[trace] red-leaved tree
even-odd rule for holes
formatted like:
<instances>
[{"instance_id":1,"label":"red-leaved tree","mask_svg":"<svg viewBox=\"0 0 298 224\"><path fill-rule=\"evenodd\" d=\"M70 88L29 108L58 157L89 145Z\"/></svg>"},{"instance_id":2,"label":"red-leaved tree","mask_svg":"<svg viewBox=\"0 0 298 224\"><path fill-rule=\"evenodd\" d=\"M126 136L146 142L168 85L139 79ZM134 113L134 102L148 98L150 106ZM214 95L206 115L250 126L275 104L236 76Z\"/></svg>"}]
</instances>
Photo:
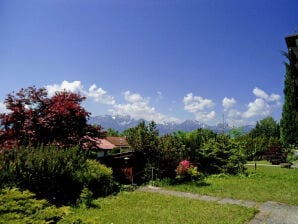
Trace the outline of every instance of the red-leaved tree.
<instances>
[{"instance_id":1,"label":"red-leaved tree","mask_svg":"<svg viewBox=\"0 0 298 224\"><path fill-rule=\"evenodd\" d=\"M17 93L8 94L4 102L7 108L11 112L0 114L0 120L1 124L0 133L0 146L3 148L11 148L17 146L36 146L40 144L55 144L59 146L64 147L80 144L82 142L86 143L86 135L92 135L92 137L102 137L104 134L99 127L94 127L87 124L87 120L90 115L81 105L82 101L86 98L78 94L65 91L58 92L53 96L49 98L45 88L40 88L38 89L33 86L21 90Z\"/></svg>"}]
</instances>

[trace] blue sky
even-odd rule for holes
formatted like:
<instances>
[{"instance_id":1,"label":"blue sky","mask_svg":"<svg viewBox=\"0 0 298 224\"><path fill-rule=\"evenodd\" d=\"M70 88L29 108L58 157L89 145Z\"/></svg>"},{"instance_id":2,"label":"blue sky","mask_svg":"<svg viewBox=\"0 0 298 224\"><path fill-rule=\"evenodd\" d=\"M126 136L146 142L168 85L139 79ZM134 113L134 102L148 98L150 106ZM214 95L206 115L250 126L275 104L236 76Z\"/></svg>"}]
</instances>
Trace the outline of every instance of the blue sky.
<instances>
[{"instance_id":1,"label":"blue sky","mask_svg":"<svg viewBox=\"0 0 298 224\"><path fill-rule=\"evenodd\" d=\"M83 106L94 116L107 114L120 115L130 115L135 118L142 118L158 122L181 121L188 119L196 119L207 124L217 124L224 119L231 125L251 124L267 116L273 116L276 120L280 120L283 101L283 85L285 69L283 63L285 59L280 52L286 49L284 37L298 30L298 0L252 0L248 1L230 0L125 0L93 0L85 1L71 0L29 0L25 1L9 0L0 0L0 112L6 112L3 102L7 94L27 86L46 87L50 94L62 89L78 92L88 97Z\"/></svg>"}]
</instances>

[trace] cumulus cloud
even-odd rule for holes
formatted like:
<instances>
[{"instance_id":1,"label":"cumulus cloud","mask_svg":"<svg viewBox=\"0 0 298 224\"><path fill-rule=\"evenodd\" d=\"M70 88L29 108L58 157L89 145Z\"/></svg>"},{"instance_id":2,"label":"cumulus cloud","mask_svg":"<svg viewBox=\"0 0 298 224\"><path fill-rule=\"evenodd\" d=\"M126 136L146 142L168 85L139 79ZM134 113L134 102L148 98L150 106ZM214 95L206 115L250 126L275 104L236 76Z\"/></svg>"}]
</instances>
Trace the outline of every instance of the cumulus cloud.
<instances>
[{"instance_id":1,"label":"cumulus cloud","mask_svg":"<svg viewBox=\"0 0 298 224\"><path fill-rule=\"evenodd\" d=\"M179 122L179 119L172 117L167 116L158 112L157 112L155 108L150 106L149 103L149 99L147 98L142 97L140 94L136 93L132 93L129 91L127 91L123 93L123 95L126 102L127 103L121 104L117 104L113 105L113 109L108 110L115 115L128 115L136 119L154 120L157 123L171 122L171 121L175 122Z\"/></svg>"},{"instance_id":2,"label":"cumulus cloud","mask_svg":"<svg viewBox=\"0 0 298 224\"><path fill-rule=\"evenodd\" d=\"M214 111L210 111L212 112L196 112L195 115L196 120L201 121L209 121L215 119L216 115L216 112Z\"/></svg>"},{"instance_id":3,"label":"cumulus cloud","mask_svg":"<svg viewBox=\"0 0 298 224\"><path fill-rule=\"evenodd\" d=\"M282 105L280 101L281 99L280 95L276 94L273 93L269 95L263 90L257 87L255 87L252 92L257 97L254 102L250 102L247 106L247 111L244 112L243 115L244 118L250 118L256 116L269 116L273 107Z\"/></svg>"},{"instance_id":4,"label":"cumulus cloud","mask_svg":"<svg viewBox=\"0 0 298 224\"><path fill-rule=\"evenodd\" d=\"M247 111L244 112L243 115L244 118L250 118L256 116L268 116L270 113L270 107L268 103L263 99L261 98L256 98L254 102L250 102L247 107L248 107Z\"/></svg>"},{"instance_id":5,"label":"cumulus cloud","mask_svg":"<svg viewBox=\"0 0 298 224\"><path fill-rule=\"evenodd\" d=\"M212 120L214 119L216 115L215 111L210 111L214 106L215 105L213 101L211 99L207 99L200 96L194 96L193 93L188 93L183 99L184 106L184 110L194 114L197 120L203 121L207 121Z\"/></svg>"},{"instance_id":6,"label":"cumulus cloud","mask_svg":"<svg viewBox=\"0 0 298 224\"><path fill-rule=\"evenodd\" d=\"M241 110L235 109L236 101L234 98L229 98L225 97L222 102L223 109L225 112L226 117L229 122L234 121L232 122L238 125L241 125L250 123L250 119L255 117L259 117L259 118L267 116L269 116L274 108L281 106L281 99L280 95L274 93L270 94L267 93L263 90L257 87L255 87L252 91L253 95L256 97L253 101L248 103L245 110Z\"/></svg>"},{"instance_id":7,"label":"cumulus cloud","mask_svg":"<svg viewBox=\"0 0 298 224\"><path fill-rule=\"evenodd\" d=\"M107 92L101 88L96 88L98 87L94 84L89 87L88 92L85 92L86 96L92 98L97 102L101 102L99 103L114 105L116 102L113 96L107 95Z\"/></svg>"},{"instance_id":8,"label":"cumulus cloud","mask_svg":"<svg viewBox=\"0 0 298 224\"><path fill-rule=\"evenodd\" d=\"M107 95L107 93L104 89L100 88L99 88L94 84L90 86L88 90L85 90L84 86L82 85L80 81L74 81L72 82L64 81L60 84L48 85L45 87L47 90L50 96L54 95L56 92L61 91L68 91L82 94L88 98L90 98L99 103L111 105L115 104L115 100L113 96Z\"/></svg>"},{"instance_id":9,"label":"cumulus cloud","mask_svg":"<svg viewBox=\"0 0 298 224\"><path fill-rule=\"evenodd\" d=\"M257 87L256 86L253 90L253 94L258 98L261 98L267 101L273 102L274 101L279 101L281 99L280 95L276 94L272 93L274 94L269 95L264 91L261 89Z\"/></svg>"},{"instance_id":10,"label":"cumulus cloud","mask_svg":"<svg viewBox=\"0 0 298 224\"><path fill-rule=\"evenodd\" d=\"M48 85L45 87L47 90L49 95L52 96L57 92L60 91L80 92L83 92L83 86L82 86L80 81L69 82L67 81L63 81L62 83L58 85L59 84Z\"/></svg>"},{"instance_id":11,"label":"cumulus cloud","mask_svg":"<svg viewBox=\"0 0 298 224\"><path fill-rule=\"evenodd\" d=\"M137 119L153 120L157 123L170 122L179 122L180 120L174 117L168 116L157 112L155 108L150 106L149 98L144 98L138 93L132 93L129 91L125 91L123 94L124 99L126 102L122 104L117 104L115 98L107 93L108 92L101 88L99 88L94 84L87 89L86 90L80 81L69 82L64 80L61 84L47 85L46 88L50 96L54 95L58 91L62 91L64 90L79 93L87 97L87 99L91 99L98 103L99 103L111 106L109 110L112 114L117 115L129 115L134 118ZM157 92L158 96L161 97L163 93Z\"/></svg>"},{"instance_id":12,"label":"cumulus cloud","mask_svg":"<svg viewBox=\"0 0 298 224\"><path fill-rule=\"evenodd\" d=\"M194 113L200 111L210 108L212 108L214 105L213 101L209 99L204 99L203 97L199 96L193 96L193 94L192 93L189 93L184 97L183 101L184 105L184 108L186 111Z\"/></svg>"},{"instance_id":13,"label":"cumulus cloud","mask_svg":"<svg viewBox=\"0 0 298 224\"><path fill-rule=\"evenodd\" d=\"M142 102L146 102L146 101L141 95L137 93L131 94L130 91L128 91L124 92L124 98L127 102L132 103Z\"/></svg>"},{"instance_id":14,"label":"cumulus cloud","mask_svg":"<svg viewBox=\"0 0 298 224\"><path fill-rule=\"evenodd\" d=\"M227 110L232 107L236 104L236 100L234 98L230 98L224 97L224 99L222 101L222 105L225 111L226 110Z\"/></svg>"}]
</instances>

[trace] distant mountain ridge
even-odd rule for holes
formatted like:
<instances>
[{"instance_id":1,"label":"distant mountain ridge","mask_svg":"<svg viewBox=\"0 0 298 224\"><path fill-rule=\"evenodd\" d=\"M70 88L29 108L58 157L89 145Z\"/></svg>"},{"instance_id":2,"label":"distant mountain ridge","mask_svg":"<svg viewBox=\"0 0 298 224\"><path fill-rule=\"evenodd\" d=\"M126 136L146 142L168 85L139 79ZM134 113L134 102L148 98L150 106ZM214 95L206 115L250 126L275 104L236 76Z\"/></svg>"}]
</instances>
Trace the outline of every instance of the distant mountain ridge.
<instances>
[{"instance_id":1,"label":"distant mountain ridge","mask_svg":"<svg viewBox=\"0 0 298 224\"><path fill-rule=\"evenodd\" d=\"M179 131L189 132L200 128L207 129L211 130L217 133L226 133L230 131L233 127L231 127L227 124L219 124L215 126L210 126L196 120L186 120L181 123L170 122L156 125L160 135L168 134ZM99 125L106 130L109 128L116 130L120 133L129 128L137 126L143 119L135 119L129 116L123 116L119 115L115 116L109 115L101 115L99 116L90 117L88 123L91 124L95 124ZM255 126L249 125L246 126L243 126L243 132L247 133ZM148 122L150 121L145 121Z\"/></svg>"}]
</instances>

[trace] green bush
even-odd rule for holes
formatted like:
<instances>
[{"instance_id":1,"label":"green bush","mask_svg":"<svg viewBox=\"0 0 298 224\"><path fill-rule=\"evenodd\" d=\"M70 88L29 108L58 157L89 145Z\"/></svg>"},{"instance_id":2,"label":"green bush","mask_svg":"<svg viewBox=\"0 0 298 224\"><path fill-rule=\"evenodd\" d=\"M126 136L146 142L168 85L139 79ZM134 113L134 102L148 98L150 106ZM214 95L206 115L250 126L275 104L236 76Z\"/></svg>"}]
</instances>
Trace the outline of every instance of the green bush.
<instances>
[{"instance_id":1,"label":"green bush","mask_svg":"<svg viewBox=\"0 0 298 224\"><path fill-rule=\"evenodd\" d=\"M56 223L70 212L70 207L62 207L58 208L49 204L46 200L38 200L34 198L34 194L28 191L21 191L16 188L5 188L0 191L0 224L18 223L22 224L23 223Z\"/></svg>"},{"instance_id":2,"label":"green bush","mask_svg":"<svg viewBox=\"0 0 298 224\"><path fill-rule=\"evenodd\" d=\"M96 198L100 196L105 196L119 190L117 185L114 180L113 177L112 169L108 168L104 165L101 164L94 160L87 159L85 163L82 166L76 173L76 178L80 184L81 183L84 186L88 188L92 193L94 198Z\"/></svg>"},{"instance_id":3,"label":"green bush","mask_svg":"<svg viewBox=\"0 0 298 224\"><path fill-rule=\"evenodd\" d=\"M199 161L198 165L199 169L208 174L226 173L231 174L237 174L243 172L245 169L245 162L246 164L245 156L242 152L242 146L238 144L234 139L230 139L229 137L224 135L220 135L215 139L210 139L204 144L202 149L199 152Z\"/></svg>"},{"instance_id":4,"label":"green bush","mask_svg":"<svg viewBox=\"0 0 298 224\"><path fill-rule=\"evenodd\" d=\"M76 181L74 174L79 170L86 160L84 155L77 146L75 147L67 149L61 149L51 146L41 147L33 149L23 149L17 152L15 161L16 170L15 168L17 185L25 189L28 189L36 194L40 198L45 198L55 204L60 204L73 203L79 196L82 187L80 183Z\"/></svg>"},{"instance_id":5,"label":"green bush","mask_svg":"<svg viewBox=\"0 0 298 224\"><path fill-rule=\"evenodd\" d=\"M16 186L23 189L27 189L35 193L38 198L45 198L51 203L58 205L65 204L74 204L80 196L82 190L85 186L92 192L94 197L106 195L116 190L112 175L112 171L104 166L95 161L87 160L86 154L77 147L66 149L57 148L53 146L41 147L36 148L21 148L17 150L11 150L1 154L0 165L0 173L1 187L8 186Z\"/></svg>"}]
</instances>

